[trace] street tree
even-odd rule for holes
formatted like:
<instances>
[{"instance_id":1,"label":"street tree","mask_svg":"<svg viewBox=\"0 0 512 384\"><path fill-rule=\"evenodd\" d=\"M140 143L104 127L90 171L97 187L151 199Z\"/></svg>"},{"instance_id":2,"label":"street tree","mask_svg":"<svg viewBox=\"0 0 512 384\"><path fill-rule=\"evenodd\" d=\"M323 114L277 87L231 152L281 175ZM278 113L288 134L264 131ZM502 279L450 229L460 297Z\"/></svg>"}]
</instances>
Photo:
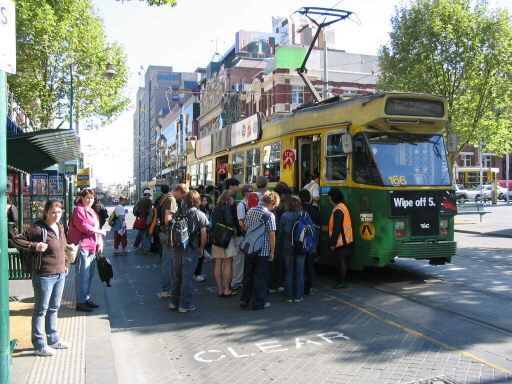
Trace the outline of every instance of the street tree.
<instances>
[{"instance_id":1,"label":"street tree","mask_svg":"<svg viewBox=\"0 0 512 384\"><path fill-rule=\"evenodd\" d=\"M489 8L486 2L480 1L474 6L473 0L412 0L410 5L397 7L391 20L392 26L389 43L381 47L379 54L380 73L377 88L383 90L422 92L442 95L447 98L449 119L446 131L456 133L459 138L459 151L466 145L476 145L480 142L487 142L487 150L500 155L505 151L506 141L512 137L509 108L512 100L511 72L512 60L512 32L510 15L506 10ZM451 157L452 164L456 158Z\"/></svg>"},{"instance_id":2,"label":"street tree","mask_svg":"<svg viewBox=\"0 0 512 384\"><path fill-rule=\"evenodd\" d=\"M16 0L17 74L8 77L8 84L15 97L37 129L53 128L61 119L67 121L70 110L69 106L71 69L73 73L74 93L73 114L76 121L98 124L105 124L109 122L126 108L129 100L123 93L127 82L127 59L120 45L108 45L103 29L102 21L93 11L91 0ZM110 62L117 75L115 78L107 79L103 76Z\"/></svg>"},{"instance_id":3,"label":"street tree","mask_svg":"<svg viewBox=\"0 0 512 384\"><path fill-rule=\"evenodd\" d=\"M177 1L175 0L140 0L138 1L145 2L150 6L157 6L169 5L173 7L177 5ZM131 0L117 0L115 1L119 1L123 3L133 1Z\"/></svg>"}]
</instances>

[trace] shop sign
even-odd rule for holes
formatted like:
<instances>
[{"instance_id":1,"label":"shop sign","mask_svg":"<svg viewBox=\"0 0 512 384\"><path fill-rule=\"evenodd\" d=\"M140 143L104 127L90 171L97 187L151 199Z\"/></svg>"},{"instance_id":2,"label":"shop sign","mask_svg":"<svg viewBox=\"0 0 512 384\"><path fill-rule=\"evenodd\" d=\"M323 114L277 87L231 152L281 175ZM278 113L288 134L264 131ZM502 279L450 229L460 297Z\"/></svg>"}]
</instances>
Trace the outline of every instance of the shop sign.
<instances>
[{"instance_id":1,"label":"shop sign","mask_svg":"<svg viewBox=\"0 0 512 384\"><path fill-rule=\"evenodd\" d=\"M77 175L77 177L76 186L79 187L85 188L90 187L90 181L89 168L87 168L85 169Z\"/></svg>"},{"instance_id":2,"label":"shop sign","mask_svg":"<svg viewBox=\"0 0 512 384\"><path fill-rule=\"evenodd\" d=\"M1 43L0 56L0 70L10 74L16 74L16 33L15 10L15 3L11 0L0 0L0 39Z\"/></svg>"},{"instance_id":3,"label":"shop sign","mask_svg":"<svg viewBox=\"0 0 512 384\"><path fill-rule=\"evenodd\" d=\"M284 151L283 150L282 159L283 163L285 166L288 165L292 165L296 160L296 154L295 149L288 149Z\"/></svg>"},{"instance_id":4,"label":"shop sign","mask_svg":"<svg viewBox=\"0 0 512 384\"><path fill-rule=\"evenodd\" d=\"M261 120L259 114L255 114L245 119L231 125L231 146L234 147L238 146L242 144L257 140L261 137Z\"/></svg>"},{"instance_id":5,"label":"shop sign","mask_svg":"<svg viewBox=\"0 0 512 384\"><path fill-rule=\"evenodd\" d=\"M195 149L195 152L196 158L201 158L205 156L210 155L212 152L212 137L213 136L209 135L197 141Z\"/></svg>"},{"instance_id":6,"label":"shop sign","mask_svg":"<svg viewBox=\"0 0 512 384\"><path fill-rule=\"evenodd\" d=\"M66 175L76 175L77 173L77 165L75 164L65 164L64 169L65 176Z\"/></svg>"}]
</instances>

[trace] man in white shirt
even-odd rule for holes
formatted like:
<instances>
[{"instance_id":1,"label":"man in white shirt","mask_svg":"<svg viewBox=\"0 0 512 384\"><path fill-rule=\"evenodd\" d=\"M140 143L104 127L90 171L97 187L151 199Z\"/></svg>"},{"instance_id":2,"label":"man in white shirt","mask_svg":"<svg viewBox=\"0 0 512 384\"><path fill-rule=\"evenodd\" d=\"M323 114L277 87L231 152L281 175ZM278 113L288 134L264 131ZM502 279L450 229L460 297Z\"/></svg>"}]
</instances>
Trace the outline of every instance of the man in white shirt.
<instances>
[{"instance_id":1,"label":"man in white shirt","mask_svg":"<svg viewBox=\"0 0 512 384\"><path fill-rule=\"evenodd\" d=\"M244 259L245 255L239 248L243 236L247 230L247 226L245 224L245 217L247 213L248 209L248 198L249 194L253 192L253 187L250 185L245 185L241 190L242 195L242 199L237 207L237 216L240 226L242 230L242 236L237 236L234 238L235 244L237 251L237 255L233 257L232 267L233 271L231 286L231 290L238 290L242 289L242 285L244 272Z\"/></svg>"},{"instance_id":2,"label":"man in white shirt","mask_svg":"<svg viewBox=\"0 0 512 384\"><path fill-rule=\"evenodd\" d=\"M114 233L114 251L113 255L119 255L118 248L121 243L122 249L121 255L126 255L127 239L126 227L125 214L125 210L124 206L126 205L127 199L125 196L121 195L119 199L119 204L115 208L115 222L113 227Z\"/></svg>"},{"instance_id":3,"label":"man in white shirt","mask_svg":"<svg viewBox=\"0 0 512 384\"><path fill-rule=\"evenodd\" d=\"M311 200L310 204L314 206L319 207L320 197L320 184L319 186L320 176L318 171L314 172L311 181L307 184L305 185L303 189L305 189L309 191L311 196Z\"/></svg>"}]
</instances>

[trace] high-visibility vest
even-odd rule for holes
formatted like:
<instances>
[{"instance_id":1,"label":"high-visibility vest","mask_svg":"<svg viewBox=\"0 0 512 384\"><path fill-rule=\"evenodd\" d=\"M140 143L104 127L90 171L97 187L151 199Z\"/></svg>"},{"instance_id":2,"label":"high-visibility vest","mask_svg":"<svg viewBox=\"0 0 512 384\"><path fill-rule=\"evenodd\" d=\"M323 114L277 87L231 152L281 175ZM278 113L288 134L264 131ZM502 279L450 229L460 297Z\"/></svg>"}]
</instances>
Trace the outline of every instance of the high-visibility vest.
<instances>
[{"instance_id":1,"label":"high-visibility vest","mask_svg":"<svg viewBox=\"0 0 512 384\"><path fill-rule=\"evenodd\" d=\"M343 235L341 232L335 246L338 247L349 244L353 242L353 234L350 216L348 209L345 204L339 203L333 210L329 222L329 235L331 238L333 229L334 221L334 214L336 210L341 210L344 216L343 225L343 231L346 239L346 243L343 242Z\"/></svg>"}]
</instances>

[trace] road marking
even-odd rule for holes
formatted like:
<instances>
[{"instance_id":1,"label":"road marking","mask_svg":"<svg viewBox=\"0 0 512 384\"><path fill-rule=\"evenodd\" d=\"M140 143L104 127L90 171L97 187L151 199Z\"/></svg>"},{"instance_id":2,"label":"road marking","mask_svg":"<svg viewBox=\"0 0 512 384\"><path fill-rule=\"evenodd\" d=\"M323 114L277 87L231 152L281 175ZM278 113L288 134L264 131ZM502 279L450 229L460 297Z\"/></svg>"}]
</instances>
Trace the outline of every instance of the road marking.
<instances>
[{"instance_id":1,"label":"road marking","mask_svg":"<svg viewBox=\"0 0 512 384\"><path fill-rule=\"evenodd\" d=\"M360 311L366 314L397 328L401 329L406 332L422 338L433 343L441 346L448 350L453 351L497 370L509 376L512 376L512 372L495 364L478 357L473 354L451 346L407 327L401 325L391 320L389 320L381 316L366 309L335 296L325 292L318 290L318 292L330 298L340 302L352 308Z\"/></svg>"}]
</instances>

